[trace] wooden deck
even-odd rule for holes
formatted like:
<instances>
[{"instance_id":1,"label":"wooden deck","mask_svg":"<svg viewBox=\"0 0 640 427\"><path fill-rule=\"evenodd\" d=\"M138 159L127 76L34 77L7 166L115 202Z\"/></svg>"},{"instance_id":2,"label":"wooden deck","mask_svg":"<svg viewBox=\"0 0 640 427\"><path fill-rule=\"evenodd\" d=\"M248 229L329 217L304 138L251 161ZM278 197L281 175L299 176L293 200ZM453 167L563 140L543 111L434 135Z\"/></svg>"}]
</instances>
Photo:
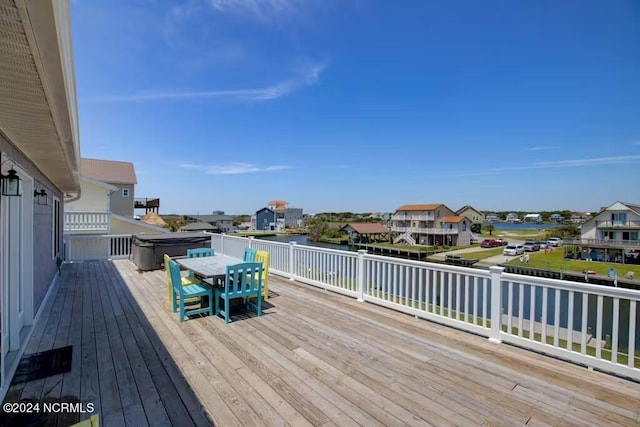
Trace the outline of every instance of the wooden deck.
<instances>
[{"instance_id":1,"label":"wooden deck","mask_svg":"<svg viewBox=\"0 0 640 427\"><path fill-rule=\"evenodd\" d=\"M640 384L603 374L514 347L492 344L486 339L297 283L270 277L271 298L262 317L239 316L228 326L220 318L204 317L180 323L168 304L164 270L140 273L129 260L92 262L65 265L59 291L48 303L28 345L27 354L71 344L74 348L71 372L11 387L5 402L29 398L42 401L93 402L104 426L178 426L209 425L209 419L221 426L276 425L491 425L640 425ZM78 419L78 414L49 414L49 425L69 425Z\"/></svg>"}]
</instances>

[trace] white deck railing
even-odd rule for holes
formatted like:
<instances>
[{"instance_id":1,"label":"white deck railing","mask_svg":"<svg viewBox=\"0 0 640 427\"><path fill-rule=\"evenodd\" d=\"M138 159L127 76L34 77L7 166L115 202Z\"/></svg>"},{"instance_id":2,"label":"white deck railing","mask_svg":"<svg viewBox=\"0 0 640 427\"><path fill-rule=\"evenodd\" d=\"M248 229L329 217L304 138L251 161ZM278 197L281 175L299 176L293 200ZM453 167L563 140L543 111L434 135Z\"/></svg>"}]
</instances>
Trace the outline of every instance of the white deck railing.
<instances>
[{"instance_id":1,"label":"white deck railing","mask_svg":"<svg viewBox=\"0 0 640 427\"><path fill-rule=\"evenodd\" d=\"M500 266L484 270L371 255L363 251L353 252L217 234L211 234L211 244L216 252L242 258L245 246L270 252L270 272L277 275L399 311L484 336L497 343L505 342L569 360L595 368L640 380L640 291L506 273ZM65 234L66 261L128 258L131 250L131 235L78 236Z\"/></svg>"},{"instance_id":2,"label":"white deck railing","mask_svg":"<svg viewBox=\"0 0 640 427\"><path fill-rule=\"evenodd\" d=\"M64 235L65 253L65 260L70 261L82 261L130 258L131 250L131 235L110 235L88 236Z\"/></svg>"},{"instance_id":3,"label":"white deck railing","mask_svg":"<svg viewBox=\"0 0 640 427\"><path fill-rule=\"evenodd\" d=\"M431 320L484 336L497 343L509 343L617 374L640 380L640 345L639 330L640 318L637 306L640 299L640 291L585 284L575 282L504 273L504 269L498 266L485 270L406 260L368 254L364 251L352 252L223 235L212 234L212 247L218 252L241 258L245 246L268 251L271 256L271 273L419 317Z\"/></svg>"},{"instance_id":4,"label":"white deck railing","mask_svg":"<svg viewBox=\"0 0 640 427\"><path fill-rule=\"evenodd\" d=\"M75 212L64 212L64 232L97 232L102 233L110 231L110 212L98 212L79 211Z\"/></svg>"}]
</instances>

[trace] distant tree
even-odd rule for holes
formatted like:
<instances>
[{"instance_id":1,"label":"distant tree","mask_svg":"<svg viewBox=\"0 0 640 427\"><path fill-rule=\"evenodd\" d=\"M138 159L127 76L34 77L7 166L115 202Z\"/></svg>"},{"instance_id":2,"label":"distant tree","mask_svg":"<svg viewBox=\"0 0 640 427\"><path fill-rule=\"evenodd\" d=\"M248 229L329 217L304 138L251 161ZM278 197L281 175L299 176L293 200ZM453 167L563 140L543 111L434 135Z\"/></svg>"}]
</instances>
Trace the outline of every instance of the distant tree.
<instances>
[{"instance_id":1,"label":"distant tree","mask_svg":"<svg viewBox=\"0 0 640 427\"><path fill-rule=\"evenodd\" d=\"M580 229L573 225L568 225L566 226L560 227L552 229L548 232L549 237L574 237L580 235Z\"/></svg>"},{"instance_id":2,"label":"distant tree","mask_svg":"<svg viewBox=\"0 0 640 427\"><path fill-rule=\"evenodd\" d=\"M308 232L308 236L309 240L314 241L318 241L322 235L326 233L329 228L328 222L322 217L314 216L316 217L311 218L306 221L306 227Z\"/></svg>"},{"instance_id":3,"label":"distant tree","mask_svg":"<svg viewBox=\"0 0 640 427\"><path fill-rule=\"evenodd\" d=\"M495 230L495 226L491 224L490 224L486 226L486 230L488 231L490 236L492 236L492 232Z\"/></svg>"},{"instance_id":4,"label":"distant tree","mask_svg":"<svg viewBox=\"0 0 640 427\"><path fill-rule=\"evenodd\" d=\"M233 225L237 227L238 226L242 223L251 221L251 215L246 215L242 214L244 215L238 215L234 217L233 221Z\"/></svg>"}]
</instances>

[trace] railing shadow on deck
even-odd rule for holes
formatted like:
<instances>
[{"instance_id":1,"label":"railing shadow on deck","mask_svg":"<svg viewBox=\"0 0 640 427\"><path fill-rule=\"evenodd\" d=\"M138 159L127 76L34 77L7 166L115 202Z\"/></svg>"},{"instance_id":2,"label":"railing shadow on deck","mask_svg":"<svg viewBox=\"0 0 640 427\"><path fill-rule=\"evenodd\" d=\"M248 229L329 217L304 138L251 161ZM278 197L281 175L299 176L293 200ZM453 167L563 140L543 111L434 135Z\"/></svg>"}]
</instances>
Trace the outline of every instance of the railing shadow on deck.
<instances>
[{"instance_id":1,"label":"railing shadow on deck","mask_svg":"<svg viewBox=\"0 0 640 427\"><path fill-rule=\"evenodd\" d=\"M138 399L137 415L145 417L149 426L159 422L172 425L215 426L215 422L204 406L154 327L149 321L134 295L130 292L128 283L111 261L92 261L62 265L61 280L55 294L47 303L51 305L51 315L40 322L59 322L65 308L72 307L81 311L79 319L69 321L70 332L64 345L74 345L71 371L11 386L3 402L30 401L41 405L58 403L81 404L80 408L88 408L87 404L92 403L95 409L86 413L75 411L48 412L40 410L32 414L1 414L0 426L51 425L71 425L97 413L101 425L144 424L144 421L127 419L127 406L131 407ZM167 416L149 410L145 403L156 406L158 401L148 395L151 391L151 384ZM147 367L150 382L136 372L135 358ZM71 330L87 327L90 335L84 336L84 331L73 340ZM108 339L101 350L98 343L90 343L94 339ZM146 388L146 396L139 391L141 378ZM32 351L41 351L40 344L35 342ZM99 338L96 323L104 336ZM69 381L66 393L63 381ZM68 298L78 298L70 305ZM85 362L87 357L96 361ZM113 337L116 329L119 337ZM87 350L86 338L90 338ZM75 296L69 296L72 289ZM130 362L128 368L122 367Z\"/></svg>"},{"instance_id":2,"label":"railing shadow on deck","mask_svg":"<svg viewBox=\"0 0 640 427\"><path fill-rule=\"evenodd\" d=\"M212 416L208 412L182 372L181 368L176 362L151 323L146 317L142 308L130 291L126 281L112 262L102 262L106 267L107 275L115 286L118 298L121 304L126 301L129 305L129 309L123 308L131 329L138 322L138 335L144 332L154 353L151 355L140 348L142 356L147 366L153 363L152 357L156 357L161 364L164 372L153 373L149 367L153 381L165 406L172 401L181 400L190 417L195 425L203 425L216 426ZM167 408L167 414L172 425L185 425L185 414L175 413ZM162 384L168 380L171 382L169 390L162 390ZM133 333L139 348L141 345L141 337ZM177 395L176 390L181 390Z\"/></svg>"}]
</instances>

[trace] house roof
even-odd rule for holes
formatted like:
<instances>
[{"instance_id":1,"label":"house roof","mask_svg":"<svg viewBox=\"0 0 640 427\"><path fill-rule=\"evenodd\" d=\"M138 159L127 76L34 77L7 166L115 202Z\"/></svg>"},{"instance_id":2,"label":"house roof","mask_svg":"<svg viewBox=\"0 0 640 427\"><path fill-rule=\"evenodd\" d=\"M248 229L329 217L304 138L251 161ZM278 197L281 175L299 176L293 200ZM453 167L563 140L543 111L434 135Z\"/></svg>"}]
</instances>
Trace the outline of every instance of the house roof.
<instances>
[{"instance_id":1,"label":"house roof","mask_svg":"<svg viewBox=\"0 0 640 427\"><path fill-rule=\"evenodd\" d=\"M181 231L188 231L209 230L218 230L217 228L208 223L204 222L195 222L193 223L187 224L181 227L180 228Z\"/></svg>"},{"instance_id":2,"label":"house roof","mask_svg":"<svg viewBox=\"0 0 640 427\"><path fill-rule=\"evenodd\" d=\"M470 205L466 205L464 206L455 212L456 214L457 215L458 215L466 210L473 210L477 212L477 213L481 213L479 210Z\"/></svg>"},{"instance_id":3,"label":"house roof","mask_svg":"<svg viewBox=\"0 0 640 427\"><path fill-rule=\"evenodd\" d=\"M621 202L623 204L628 207L635 212L640 215L640 205L636 204Z\"/></svg>"},{"instance_id":4,"label":"house roof","mask_svg":"<svg viewBox=\"0 0 640 427\"><path fill-rule=\"evenodd\" d=\"M466 219L466 217L460 216L446 216L441 218L441 222L446 223L457 223L461 222Z\"/></svg>"},{"instance_id":5,"label":"house roof","mask_svg":"<svg viewBox=\"0 0 640 427\"><path fill-rule=\"evenodd\" d=\"M274 213L274 210L271 209L267 207L265 207L260 209L255 213L257 214L264 211L268 211L272 213Z\"/></svg>"},{"instance_id":6,"label":"house roof","mask_svg":"<svg viewBox=\"0 0 640 427\"><path fill-rule=\"evenodd\" d=\"M407 205L403 205L396 209L396 211L430 211L434 210L443 205L444 204L438 203L436 204L423 204Z\"/></svg>"},{"instance_id":7,"label":"house roof","mask_svg":"<svg viewBox=\"0 0 640 427\"><path fill-rule=\"evenodd\" d=\"M170 230L165 228L161 227L138 220L120 215L111 213L111 221L119 221L135 225L140 228L147 229L151 231L159 232L164 233L170 233Z\"/></svg>"},{"instance_id":8,"label":"house roof","mask_svg":"<svg viewBox=\"0 0 640 427\"><path fill-rule=\"evenodd\" d=\"M534 213L529 213L531 214L527 214L526 213L525 218L529 218L540 217L541 215L542 214Z\"/></svg>"},{"instance_id":9,"label":"house roof","mask_svg":"<svg viewBox=\"0 0 640 427\"><path fill-rule=\"evenodd\" d=\"M640 205L636 204L628 203L617 201L616 202L606 207L600 209L600 210L597 215L593 215L585 222L588 223L595 220L596 220L597 217L604 211L609 209L617 204L621 204L628 208L637 214L640 215Z\"/></svg>"},{"instance_id":10,"label":"house roof","mask_svg":"<svg viewBox=\"0 0 640 427\"><path fill-rule=\"evenodd\" d=\"M108 183L127 184L137 184L137 180L133 163L129 162L116 161L96 159L80 158L80 175Z\"/></svg>"},{"instance_id":11,"label":"house roof","mask_svg":"<svg viewBox=\"0 0 640 427\"><path fill-rule=\"evenodd\" d=\"M342 231L349 227L357 233L362 234L377 234L388 233L388 228L382 224L378 223L348 223L339 230Z\"/></svg>"},{"instance_id":12,"label":"house roof","mask_svg":"<svg viewBox=\"0 0 640 427\"><path fill-rule=\"evenodd\" d=\"M89 177L81 176L80 179L81 182L91 183L92 184L107 189L105 190L114 191L118 190L118 188L114 186L101 181L90 178Z\"/></svg>"},{"instance_id":13,"label":"house roof","mask_svg":"<svg viewBox=\"0 0 640 427\"><path fill-rule=\"evenodd\" d=\"M188 218L192 218L198 220L196 221L205 222L228 221L230 221L234 219L234 217L230 215L212 214L210 215L189 215Z\"/></svg>"}]
</instances>

